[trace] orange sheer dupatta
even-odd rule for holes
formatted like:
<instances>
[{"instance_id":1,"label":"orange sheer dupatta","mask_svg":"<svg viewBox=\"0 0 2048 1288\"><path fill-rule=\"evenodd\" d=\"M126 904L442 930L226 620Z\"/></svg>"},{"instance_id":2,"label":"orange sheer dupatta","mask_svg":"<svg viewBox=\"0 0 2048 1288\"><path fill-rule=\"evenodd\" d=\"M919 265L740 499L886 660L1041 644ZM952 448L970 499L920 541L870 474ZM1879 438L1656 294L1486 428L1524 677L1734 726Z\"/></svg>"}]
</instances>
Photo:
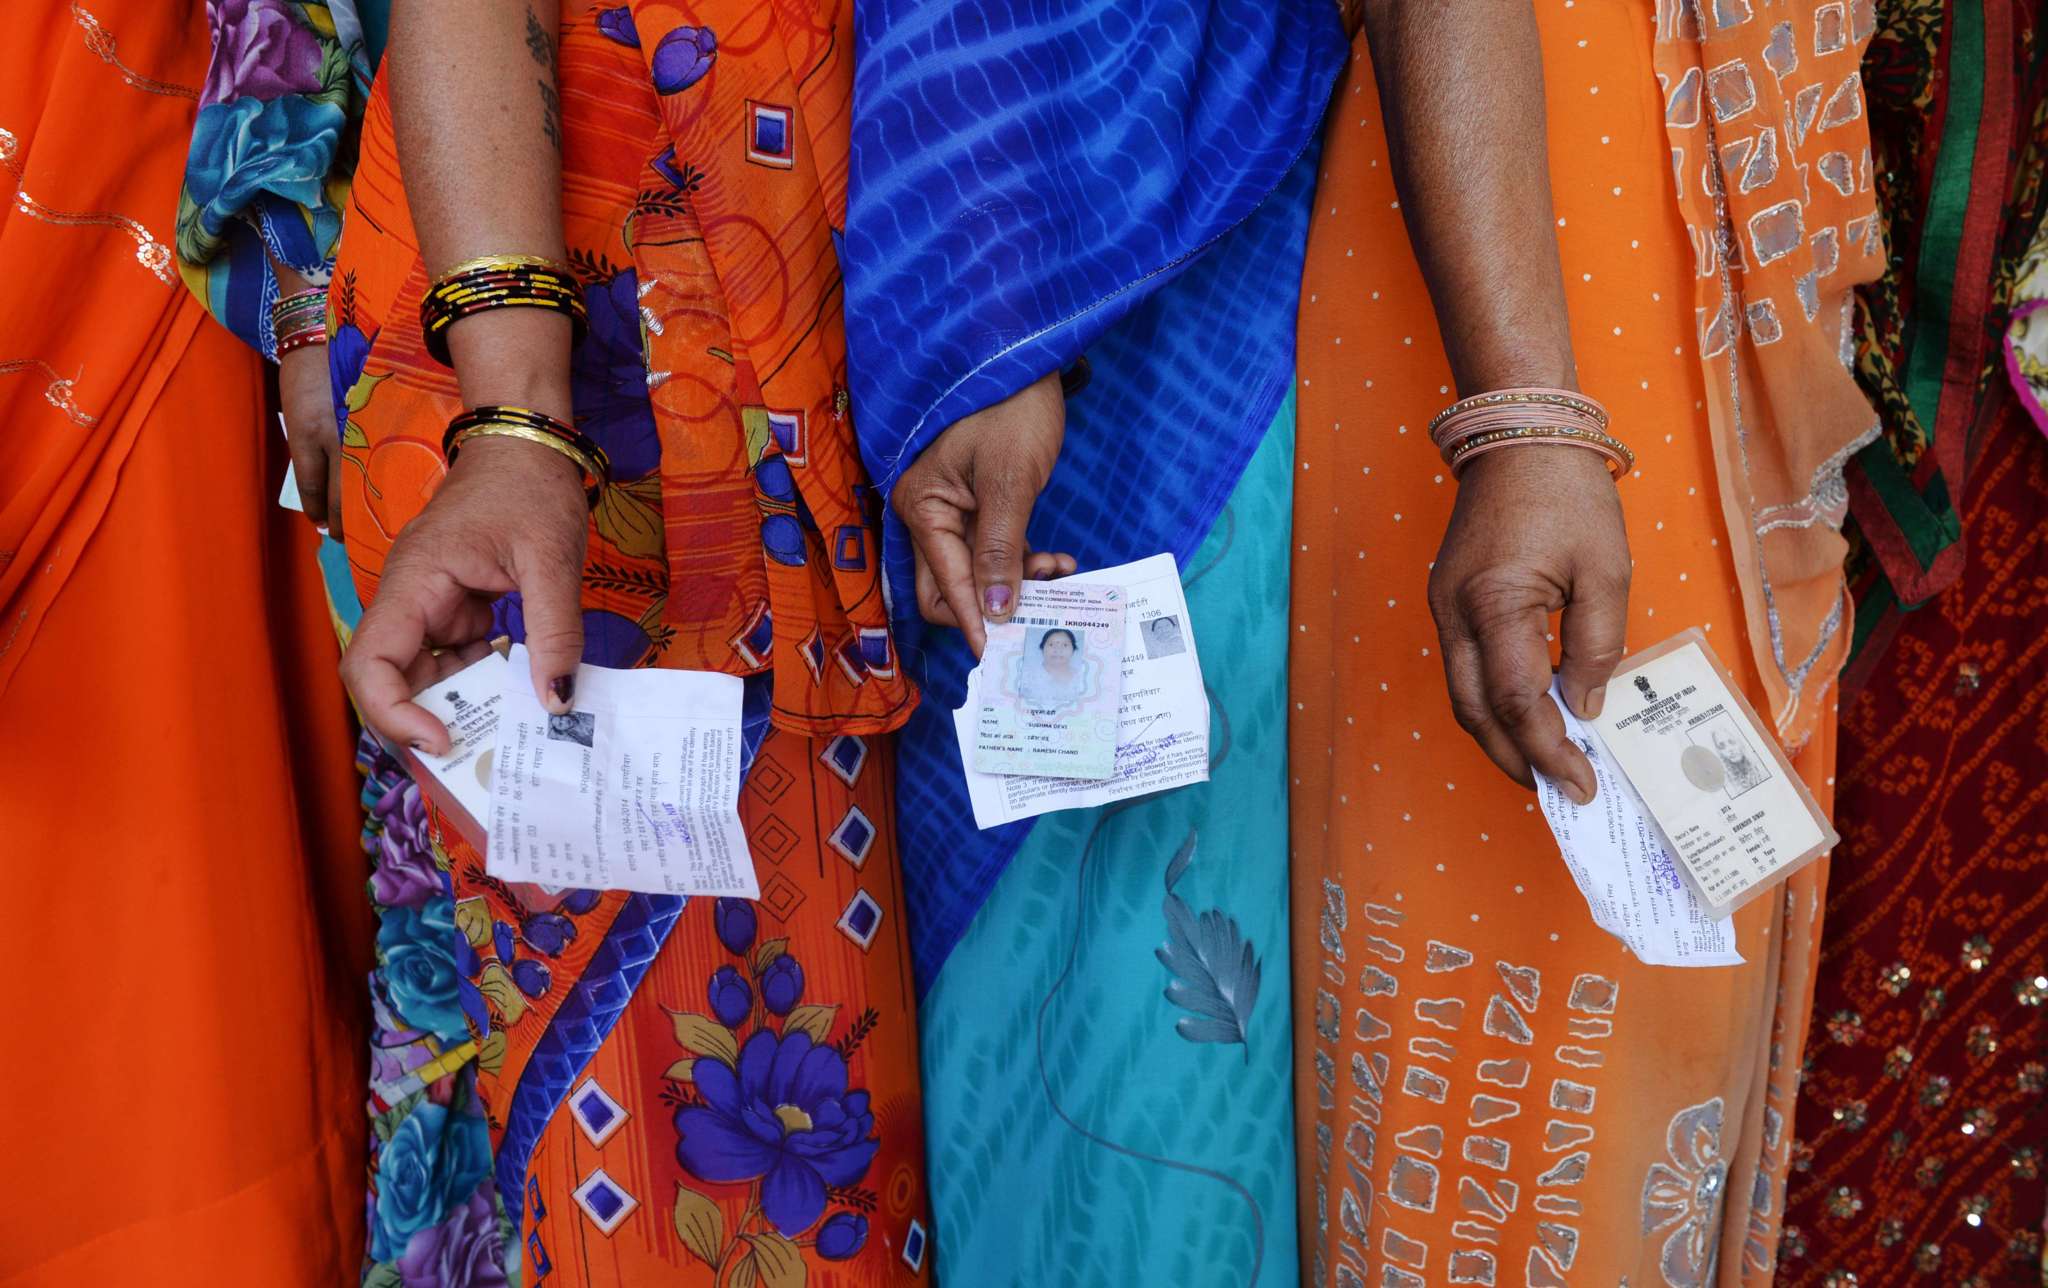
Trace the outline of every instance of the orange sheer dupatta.
<instances>
[{"instance_id":1,"label":"orange sheer dupatta","mask_svg":"<svg viewBox=\"0 0 2048 1288\"><path fill-rule=\"evenodd\" d=\"M1678 200L1694 250L1699 355L1705 371L1719 487L1751 645L1781 741L1797 749L1834 707L1830 688L1847 654L1852 616L1841 564L1847 547L1839 532L1849 500L1842 472L1850 455L1877 434L1877 418L1851 372L1854 287L1878 277L1884 253L1872 187L1869 141L1860 79L1861 55L1875 28L1873 0L1767 6L1750 0L1658 0L1656 58Z\"/></svg>"},{"instance_id":2,"label":"orange sheer dupatta","mask_svg":"<svg viewBox=\"0 0 2048 1288\"><path fill-rule=\"evenodd\" d=\"M181 28L202 18L198 11L124 29L119 47L94 42L66 6L30 5L9 14L9 55L0 74L0 171L9 190L0 214L0 278L9 307L0 310L0 628L0 695L103 514L137 431L207 315L180 285L168 240L175 211L160 195L177 193L209 48ZM154 88L124 92L117 127L131 139L122 151L132 165L97 164L98 136L108 128L108 91L123 84L121 67L99 49L130 66L151 68Z\"/></svg>"}]
</instances>

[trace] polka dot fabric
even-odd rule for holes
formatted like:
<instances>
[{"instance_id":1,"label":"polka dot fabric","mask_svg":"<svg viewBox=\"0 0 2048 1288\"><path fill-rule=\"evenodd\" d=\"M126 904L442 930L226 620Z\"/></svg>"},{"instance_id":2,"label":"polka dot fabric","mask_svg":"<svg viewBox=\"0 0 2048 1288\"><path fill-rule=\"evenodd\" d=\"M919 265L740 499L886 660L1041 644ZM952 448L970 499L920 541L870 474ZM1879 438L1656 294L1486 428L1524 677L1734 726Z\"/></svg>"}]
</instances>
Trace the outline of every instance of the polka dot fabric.
<instances>
[{"instance_id":1,"label":"polka dot fabric","mask_svg":"<svg viewBox=\"0 0 2048 1288\"><path fill-rule=\"evenodd\" d=\"M1736 914L1742 967L1691 971L1641 967L1592 922L1531 796L1503 777L1452 720L1424 588L1456 491L1427 438L1428 419L1454 397L1429 302L1400 220L1374 84L1361 37L1329 127L1302 302L1291 670L1297 1076L1304 1282L1336 1288L1453 1283L1764 1284L1776 1253L1795 1069L1809 1001L1822 865ZM1650 11L1620 0L1540 0L1557 224L1581 380L1640 458L1621 491L1636 569L1628 622L1632 649L1697 625L1762 706L1721 500L1695 312L1696 263L1674 187ZM1817 795L1828 796L1833 721L1823 721L1798 762Z\"/></svg>"}]
</instances>

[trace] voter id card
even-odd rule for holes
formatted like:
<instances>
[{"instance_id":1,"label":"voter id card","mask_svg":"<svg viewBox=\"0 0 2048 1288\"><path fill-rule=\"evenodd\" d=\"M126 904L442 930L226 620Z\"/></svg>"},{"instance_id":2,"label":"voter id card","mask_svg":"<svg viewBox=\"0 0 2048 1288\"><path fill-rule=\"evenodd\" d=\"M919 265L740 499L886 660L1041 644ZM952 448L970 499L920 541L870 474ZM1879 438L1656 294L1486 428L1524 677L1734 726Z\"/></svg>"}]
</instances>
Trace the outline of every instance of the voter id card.
<instances>
[{"instance_id":1,"label":"voter id card","mask_svg":"<svg viewBox=\"0 0 2048 1288\"><path fill-rule=\"evenodd\" d=\"M1727 913L1834 846L1839 838L1771 735L1724 673L1701 633L1694 628L1630 658L1610 679L1602 715L1589 723L1642 800L1711 915Z\"/></svg>"}]
</instances>

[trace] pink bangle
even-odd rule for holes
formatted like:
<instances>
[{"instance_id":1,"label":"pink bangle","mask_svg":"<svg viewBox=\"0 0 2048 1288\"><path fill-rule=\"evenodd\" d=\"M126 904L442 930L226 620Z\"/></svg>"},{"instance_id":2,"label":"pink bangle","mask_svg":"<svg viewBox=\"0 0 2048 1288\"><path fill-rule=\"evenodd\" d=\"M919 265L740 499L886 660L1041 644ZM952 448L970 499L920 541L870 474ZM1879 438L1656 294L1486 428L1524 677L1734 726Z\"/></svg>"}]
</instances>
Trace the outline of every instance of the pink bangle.
<instances>
[{"instance_id":1,"label":"pink bangle","mask_svg":"<svg viewBox=\"0 0 2048 1288\"><path fill-rule=\"evenodd\" d=\"M1634 455L1621 441L1601 431L1555 426L1528 426L1493 431L1466 437L1448 458L1448 465L1454 477L1458 477L1473 458L1500 448L1521 445L1566 445L1594 451L1606 460L1614 477L1619 479L1634 467Z\"/></svg>"},{"instance_id":2,"label":"pink bangle","mask_svg":"<svg viewBox=\"0 0 2048 1288\"><path fill-rule=\"evenodd\" d=\"M1617 477L1633 469L1634 457L1625 444L1608 433L1609 415L1597 401L1575 391L1548 387L1520 387L1493 391L1460 400L1440 412L1430 423L1430 437L1455 476L1472 457L1500 447L1531 443L1575 445L1597 451L1606 458Z\"/></svg>"},{"instance_id":3,"label":"pink bangle","mask_svg":"<svg viewBox=\"0 0 2048 1288\"><path fill-rule=\"evenodd\" d=\"M1593 420L1604 430L1609 420L1606 410L1596 401L1576 391L1550 387L1516 387L1491 391L1460 400L1440 411L1430 424L1430 434L1435 437L1445 422L1466 413L1501 407L1536 407L1574 412Z\"/></svg>"},{"instance_id":4,"label":"pink bangle","mask_svg":"<svg viewBox=\"0 0 2048 1288\"><path fill-rule=\"evenodd\" d=\"M1606 411L1596 402L1572 391L1547 388L1520 388L1495 391L1464 399L1443 410L1431 422L1429 434L1447 462L1461 441L1500 429L1532 425L1554 425L1605 432L1609 423Z\"/></svg>"},{"instance_id":5,"label":"pink bangle","mask_svg":"<svg viewBox=\"0 0 2048 1288\"><path fill-rule=\"evenodd\" d=\"M276 338L274 349L276 354L280 359L287 354L302 348L318 345L326 345L328 338L325 331L324 324L312 326Z\"/></svg>"}]
</instances>

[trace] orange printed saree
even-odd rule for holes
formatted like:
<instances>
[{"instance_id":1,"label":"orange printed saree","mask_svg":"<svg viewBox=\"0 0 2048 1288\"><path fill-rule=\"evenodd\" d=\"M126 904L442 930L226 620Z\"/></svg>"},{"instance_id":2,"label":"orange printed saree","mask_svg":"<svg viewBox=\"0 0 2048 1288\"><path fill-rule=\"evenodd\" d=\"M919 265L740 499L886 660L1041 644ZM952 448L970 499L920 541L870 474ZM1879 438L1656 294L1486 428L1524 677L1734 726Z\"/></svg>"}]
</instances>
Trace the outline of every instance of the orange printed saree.
<instances>
[{"instance_id":1,"label":"orange printed saree","mask_svg":"<svg viewBox=\"0 0 2048 1288\"><path fill-rule=\"evenodd\" d=\"M445 1053L431 1074L475 1060L478 1104L428 1112L392 1102L372 1169L371 1272L410 1283L441 1265L520 1265L526 1284L916 1282L927 1270L923 1151L913 1006L893 830L893 737L916 698L896 663L877 577L878 504L853 453L833 230L843 222L850 81L850 5L712 2L562 8L559 53L566 238L590 305L591 329L574 354L575 416L608 451L615 474L594 512L583 582L587 662L713 670L747 676L755 750L740 803L763 888L759 903L510 886L487 875L479 852L429 814L429 874L447 894L388 911L382 936L391 1011ZM387 94L373 96L331 292L337 388L345 390L345 527L358 587L370 598L392 541L442 477L439 434L458 405L453 375L426 356L417 317L425 279L404 199ZM516 595L495 610L508 634L524 626ZM477 1135L459 1126L467 1108L484 1115ZM500 1211L513 1237L497 1251Z\"/></svg>"}]
</instances>

